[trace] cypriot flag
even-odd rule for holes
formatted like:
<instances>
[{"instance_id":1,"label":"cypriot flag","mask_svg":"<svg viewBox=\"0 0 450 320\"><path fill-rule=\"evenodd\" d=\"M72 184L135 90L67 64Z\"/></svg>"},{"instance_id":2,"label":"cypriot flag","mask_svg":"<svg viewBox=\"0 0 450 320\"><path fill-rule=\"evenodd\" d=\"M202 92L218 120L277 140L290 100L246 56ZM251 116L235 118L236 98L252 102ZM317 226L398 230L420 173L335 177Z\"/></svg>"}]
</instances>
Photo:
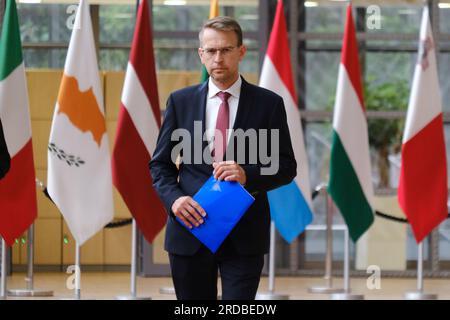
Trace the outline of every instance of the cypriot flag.
<instances>
[{"instance_id":1,"label":"cypriot flag","mask_svg":"<svg viewBox=\"0 0 450 320\"><path fill-rule=\"evenodd\" d=\"M69 46L63 75L53 118L48 149L48 191L51 197L62 213L74 237L80 246L113 219L112 182L108 140L105 121L103 101L88 2L81 0L79 5Z\"/></svg>"}]
</instances>

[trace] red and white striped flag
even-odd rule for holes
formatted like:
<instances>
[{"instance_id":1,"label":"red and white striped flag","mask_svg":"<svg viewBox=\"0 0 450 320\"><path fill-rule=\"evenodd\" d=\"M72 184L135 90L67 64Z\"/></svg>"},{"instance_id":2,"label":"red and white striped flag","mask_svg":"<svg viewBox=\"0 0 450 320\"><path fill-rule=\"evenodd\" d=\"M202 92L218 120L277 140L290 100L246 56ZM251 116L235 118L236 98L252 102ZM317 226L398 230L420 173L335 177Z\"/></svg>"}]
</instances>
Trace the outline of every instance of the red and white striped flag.
<instances>
[{"instance_id":1,"label":"red and white striped flag","mask_svg":"<svg viewBox=\"0 0 450 320\"><path fill-rule=\"evenodd\" d=\"M152 186L152 180L148 165L152 154L155 148L161 121L157 88L152 34L149 11L147 0L142 0L138 10L136 25L122 96L112 160L113 182L120 193L128 208L136 221L139 228L149 242L153 241L155 237L165 225L167 217L164 207Z\"/></svg>"},{"instance_id":2,"label":"red and white striped flag","mask_svg":"<svg viewBox=\"0 0 450 320\"><path fill-rule=\"evenodd\" d=\"M401 168L398 192L398 200L411 225L416 240L419 244L425 237L447 217L447 177L446 152L444 139L441 97L437 70L435 49L429 17L428 9L426 6L423 13L420 35L420 41L418 57L413 80L403 139Z\"/></svg>"}]
</instances>

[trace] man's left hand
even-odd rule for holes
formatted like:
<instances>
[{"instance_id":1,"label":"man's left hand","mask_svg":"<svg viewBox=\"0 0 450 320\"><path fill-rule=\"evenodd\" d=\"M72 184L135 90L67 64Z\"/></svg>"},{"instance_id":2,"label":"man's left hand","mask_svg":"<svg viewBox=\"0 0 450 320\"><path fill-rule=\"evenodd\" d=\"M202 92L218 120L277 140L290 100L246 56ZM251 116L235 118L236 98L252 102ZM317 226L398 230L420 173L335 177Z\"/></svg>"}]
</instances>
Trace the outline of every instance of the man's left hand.
<instances>
[{"instance_id":1,"label":"man's left hand","mask_svg":"<svg viewBox=\"0 0 450 320\"><path fill-rule=\"evenodd\" d=\"M246 181L246 175L244 169L238 164L234 161L224 161L222 162L214 162L213 164L214 172L213 172L215 179L219 180L230 181L238 181L241 185L245 185Z\"/></svg>"}]
</instances>

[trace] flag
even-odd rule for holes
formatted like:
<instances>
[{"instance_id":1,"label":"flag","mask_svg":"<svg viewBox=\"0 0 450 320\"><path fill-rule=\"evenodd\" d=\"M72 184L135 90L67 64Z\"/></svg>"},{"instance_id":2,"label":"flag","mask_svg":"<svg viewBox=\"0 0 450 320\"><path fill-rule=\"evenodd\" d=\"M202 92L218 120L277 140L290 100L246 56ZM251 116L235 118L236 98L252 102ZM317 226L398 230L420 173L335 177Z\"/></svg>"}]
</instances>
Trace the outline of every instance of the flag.
<instances>
[{"instance_id":1,"label":"flag","mask_svg":"<svg viewBox=\"0 0 450 320\"><path fill-rule=\"evenodd\" d=\"M286 110L290 135L296 160L298 164L298 173L294 180L289 184L268 192L268 196L272 219L283 238L290 243L301 233L305 230L306 226L312 222L311 195L307 157L304 144L300 113L298 106L291 66L287 30L282 0L278 2L275 18L269 42L260 77L260 86L268 89L278 94L283 98Z\"/></svg>"},{"instance_id":2,"label":"flag","mask_svg":"<svg viewBox=\"0 0 450 320\"><path fill-rule=\"evenodd\" d=\"M401 154L402 154L398 197L399 203L410 223L417 243L421 242L425 237L447 217L447 177L446 154L443 127L443 120L441 98L436 61L436 55L432 32L429 20L428 8L426 6L423 12L419 43L419 49L407 114Z\"/></svg>"},{"instance_id":3,"label":"flag","mask_svg":"<svg viewBox=\"0 0 450 320\"><path fill-rule=\"evenodd\" d=\"M211 0L210 5L210 10L209 19L215 18L215 17L219 16L219 0ZM208 79L209 75L204 65L202 65L202 71L201 78L201 82L205 82Z\"/></svg>"},{"instance_id":4,"label":"flag","mask_svg":"<svg viewBox=\"0 0 450 320\"><path fill-rule=\"evenodd\" d=\"M161 122L155 66L151 25L147 0L142 0L138 10L136 25L129 62L127 68L118 121L117 130L112 159L113 179L114 184L121 195L147 241L151 243L165 225L167 217L164 207L152 186L153 184L148 165L155 148Z\"/></svg>"},{"instance_id":5,"label":"flag","mask_svg":"<svg viewBox=\"0 0 450 320\"><path fill-rule=\"evenodd\" d=\"M81 245L113 219L112 182L108 140L105 121L103 100L88 2L81 0L77 12L68 51L52 123L48 149L48 192L63 215L68 226L77 243Z\"/></svg>"},{"instance_id":6,"label":"flag","mask_svg":"<svg viewBox=\"0 0 450 320\"><path fill-rule=\"evenodd\" d=\"M352 14L352 8L350 3L347 8L347 17L343 42L341 60L339 71L335 104L334 109L332 140L330 163L330 175L328 187L328 191L341 213L348 227L349 233L354 243L370 227L374 220L372 203L373 193L373 188L371 180L371 169L369 149L368 129L365 108L363 98L356 35Z\"/></svg>"},{"instance_id":7,"label":"flag","mask_svg":"<svg viewBox=\"0 0 450 320\"><path fill-rule=\"evenodd\" d=\"M37 216L37 205L33 153L27 87L26 83L25 70L22 53L19 24L15 0L9 0L6 4L0 38L0 116L3 126L5 140L11 159L10 170L0 182L0 235L8 245L12 245L15 239L27 230Z\"/></svg>"},{"instance_id":8,"label":"flag","mask_svg":"<svg viewBox=\"0 0 450 320\"><path fill-rule=\"evenodd\" d=\"M3 127L3 126L0 119L0 179L2 179L10 169L10 164L11 160L6 143L4 136Z\"/></svg>"},{"instance_id":9,"label":"flag","mask_svg":"<svg viewBox=\"0 0 450 320\"><path fill-rule=\"evenodd\" d=\"M218 16L219 14L219 1L217 0L211 0L210 5L210 10L209 19L211 19Z\"/></svg>"}]
</instances>

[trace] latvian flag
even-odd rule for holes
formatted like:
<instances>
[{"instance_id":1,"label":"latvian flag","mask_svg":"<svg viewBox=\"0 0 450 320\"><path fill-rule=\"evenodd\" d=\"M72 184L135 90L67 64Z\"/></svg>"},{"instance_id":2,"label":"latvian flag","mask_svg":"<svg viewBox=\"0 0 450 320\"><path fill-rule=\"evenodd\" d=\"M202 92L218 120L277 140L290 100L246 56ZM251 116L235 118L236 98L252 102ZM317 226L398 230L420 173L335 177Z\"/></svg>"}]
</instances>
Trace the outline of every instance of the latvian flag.
<instances>
[{"instance_id":1,"label":"latvian flag","mask_svg":"<svg viewBox=\"0 0 450 320\"><path fill-rule=\"evenodd\" d=\"M142 0L138 10L136 26L122 94L122 101L120 109L112 160L113 182L126 204L147 241L151 243L164 226L167 218L164 207L152 186L152 180L148 165L155 147L161 122L156 78L155 65L149 7L146 0Z\"/></svg>"}]
</instances>

